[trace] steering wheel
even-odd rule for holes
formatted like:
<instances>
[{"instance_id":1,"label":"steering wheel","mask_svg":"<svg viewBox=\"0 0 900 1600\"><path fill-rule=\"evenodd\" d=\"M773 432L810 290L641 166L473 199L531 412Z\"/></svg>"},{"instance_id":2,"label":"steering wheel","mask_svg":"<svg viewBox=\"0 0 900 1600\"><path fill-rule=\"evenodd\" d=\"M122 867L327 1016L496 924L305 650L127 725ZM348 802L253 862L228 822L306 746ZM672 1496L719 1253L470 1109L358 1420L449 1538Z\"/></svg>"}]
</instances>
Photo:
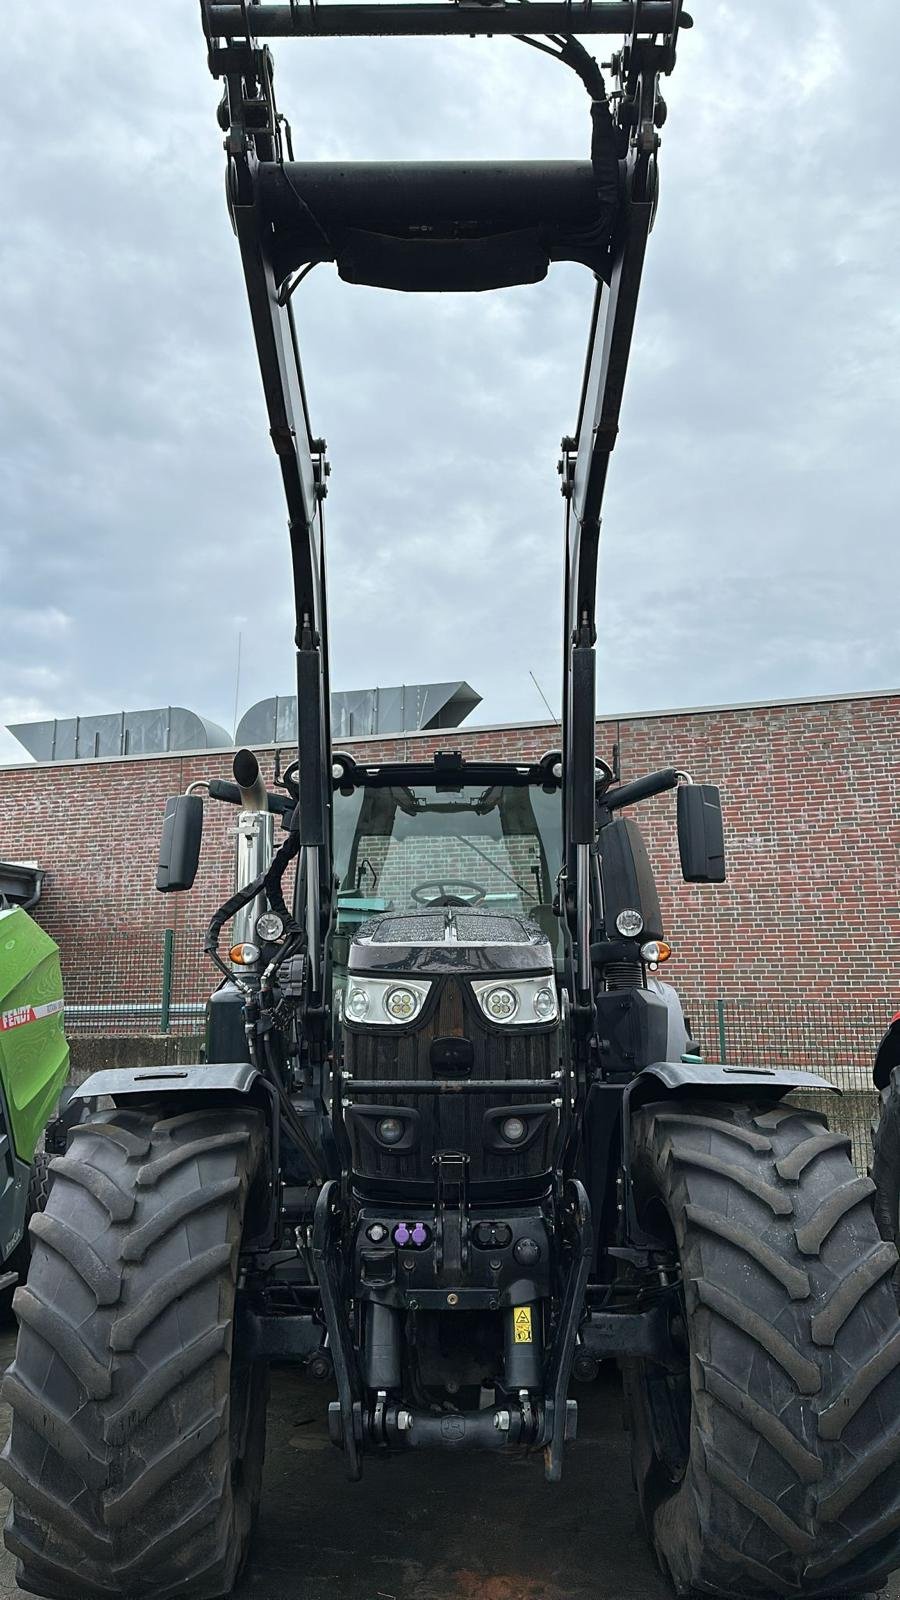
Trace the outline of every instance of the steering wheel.
<instances>
[{"instance_id":1,"label":"steering wheel","mask_svg":"<svg viewBox=\"0 0 900 1600\"><path fill-rule=\"evenodd\" d=\"M430 906L448 906L471 907L484 901L487 891L482 885L461 878L444 880L430 880L417 885L410 890L411 898L417 905ZM476 899L467 899L448 892L447 883L475 891ZM436 889L440 892L432 898L425 898L425 890Z\"/></svg>"}]
</instances>

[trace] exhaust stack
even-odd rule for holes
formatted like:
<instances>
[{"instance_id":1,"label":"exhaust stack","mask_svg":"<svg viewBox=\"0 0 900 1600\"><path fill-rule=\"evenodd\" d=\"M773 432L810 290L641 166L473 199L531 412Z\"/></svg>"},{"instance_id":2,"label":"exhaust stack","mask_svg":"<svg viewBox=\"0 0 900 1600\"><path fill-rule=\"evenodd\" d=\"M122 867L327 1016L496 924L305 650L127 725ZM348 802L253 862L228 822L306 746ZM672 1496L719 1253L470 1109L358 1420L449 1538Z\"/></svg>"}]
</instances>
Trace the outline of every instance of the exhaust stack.
<instances>
[{"instance_id":1,"label":"exhaust stack","mask_svg":"<svg viewBox=\"0 0 900 1600\"><path fill-rule=\"evenodd\" d=\"M266 787L260 774L258 759L250 749L242 748L235 755L233 762L233 776L241 792L241 803L243 810L267 812L268 804Z\"/></svg>"},{"instance_id":2,"label":"exhaust stack","mask_svg":"<svg viewBox=\"0 0 900 1600\"><path fill-rule=\"evenodd\" d=\"M241 812L238 819L235 880L237 889L243 889L270 867L274 851L274 816L269 812L266 787L261 776L257 758L249 749L241 748L233 759L233 775L241 794ZM234 919L233 934L235 944L255 942L255 921L266 908L265 896L260 894L248 905L239 910ZM238 970L246 974L249 964L242 964ZM256 963L249 963L250 970L256 970Z\"/></svg>"}]
</instances>

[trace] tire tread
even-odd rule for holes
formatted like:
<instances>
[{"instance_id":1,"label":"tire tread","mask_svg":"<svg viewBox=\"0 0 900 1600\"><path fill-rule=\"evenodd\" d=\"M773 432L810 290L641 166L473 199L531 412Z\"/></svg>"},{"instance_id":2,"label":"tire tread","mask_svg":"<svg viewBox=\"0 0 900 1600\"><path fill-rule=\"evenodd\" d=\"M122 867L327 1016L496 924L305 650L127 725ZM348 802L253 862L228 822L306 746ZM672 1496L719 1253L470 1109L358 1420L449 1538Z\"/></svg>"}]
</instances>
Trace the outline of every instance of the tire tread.
<instances>
[{"instance_id":1,"label":"tire tread","mask_svg":"<svg viewBox=\"0 0 900 1600\"><path fill-rule=\"evenodd\" d=\"M690 1345L692 1404L689 1456L683 1478L665 1478L655 1452L649 1371L637 1359L624 1365L636 1480L651 1539L680 1596L698 1592L820 1600L872 1592L900 1563L900 1436L894 1432L900 1405L900 1343L891 1279L897 1259L893 1244L880 1241L872 1208L873 1184L853 1172L845 1136L829 1130L823 1117L791 1107L693 1101L672 1112L671 1102L644 1106L633 1116L631 1161L640 1218L650 1203L647 1226L667 1211L681 1257ZM768 1148L719 1127L723 1122L764 1137Z\"/></svg>"},{"instance_id":2,"label":"tire tread","mask_svg":"<svg viewBox=\"0 0 900 1600\"><path fill-rule=\"evenodd\" d=\"M148 1110L105 1113L74 1128L66 1156L54 1159L48 1208L32 1224L33 1254L28 1284L14 1296L21 1334L5 1389L12 1411L12 1431L0 1465L0 1477L14 1495L5 1540L17 1558L19 1584L52 1600L175 1600L214 1600L229 1593L246 1552L261 1466L265 1408L248 1404L252 1460L246 1488L232 1488L229 1381L237 1264L244 1213L264 1148L263 1117L257 1110L206 1108L161 1119Z\"/></svg>"}]
</instances>

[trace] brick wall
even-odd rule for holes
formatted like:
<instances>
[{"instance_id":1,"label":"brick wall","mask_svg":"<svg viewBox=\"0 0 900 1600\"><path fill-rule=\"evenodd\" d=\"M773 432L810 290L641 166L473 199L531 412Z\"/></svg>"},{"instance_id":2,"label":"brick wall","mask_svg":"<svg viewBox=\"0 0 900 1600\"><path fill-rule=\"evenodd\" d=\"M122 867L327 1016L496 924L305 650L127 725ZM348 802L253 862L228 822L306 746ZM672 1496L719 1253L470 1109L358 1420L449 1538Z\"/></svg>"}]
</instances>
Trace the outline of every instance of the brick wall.
<instances>
[{"instance_id":1,"label":"brick wall","mask_svg":"<svg viewBox=\"0 0 900 1600\"><path fill-rule=\"evenodd\" d=\"M663 796L640 807L675 953L666 973L690 996L715 995L752 999L799 989L821 1000L900 1000L898 895L900 696L883 695L818 702L651 715L598 724L598 753L609 758L618 739L624 779L669 764L722 787L730 881L725 886L684 886L678 871L673 796ZM39 918L61 945L68 974L87 998L94 986L91 952L107 942L176 928L179 950L197 949L205 920L231 887L233 808L208 806L201 870L192 894L163 897L154 890L155 864L164 799L200 777L231 776L228 754L142 758L0 769L0 858L38 861L48 871ZM413 735L404 739L345 741L357 759L418 759L440 748L461 748L468 758L533 758L558 745L558 731L550 724ZM260 751L263 773L272 775L272 751Z\"/></svg>"}]
</instances>

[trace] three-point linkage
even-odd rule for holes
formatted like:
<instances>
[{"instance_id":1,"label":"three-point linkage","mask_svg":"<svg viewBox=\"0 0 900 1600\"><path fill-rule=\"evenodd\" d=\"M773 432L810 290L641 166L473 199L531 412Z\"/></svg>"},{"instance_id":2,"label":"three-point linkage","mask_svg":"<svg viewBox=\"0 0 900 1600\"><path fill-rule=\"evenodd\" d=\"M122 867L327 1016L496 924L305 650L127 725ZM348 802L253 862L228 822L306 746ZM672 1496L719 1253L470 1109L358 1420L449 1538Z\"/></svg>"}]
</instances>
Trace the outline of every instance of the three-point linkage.
<instances>
[{"instance_id":1,"label":"three-point linkage","mask_svg":"<svg viewBox=\"0 0 900 1600\"><path fill-rule=\"evenodd\" d=\"M322 509L328 471L324 441L313 435L302 374L293 295L299 280L318 262L333 262L344 280L407 291L480 291L541 280L554 260L578 261L594 273L597 285L575 435L564 440L560 468L566 505L566 565L563 670L564 908L574 941L575 1009L590 1014L590 848L595 838L595 594L601 506L609 459L616 435L646 245L656 204L659 131L666 117L658 79L673 68L679 28L691 25L679 0L574 0L571 4L412 0L359 4L200 0L211 71L225 83L219 117L225 136L229 204L241 252L273 443L279 458L287 501L296 610L300 825L311 981L315 995L324 992L324 952L332 900L331 803L334 782L329 723L329 678ZM557 58L581 76L591 100L590 158L579 162L306 163L295 161L289 125L276 108L269 37L433 35L511 35ZM613 87L577 35L624 34L623 43L604 64Z\"/></svg>"}]
</instances>

